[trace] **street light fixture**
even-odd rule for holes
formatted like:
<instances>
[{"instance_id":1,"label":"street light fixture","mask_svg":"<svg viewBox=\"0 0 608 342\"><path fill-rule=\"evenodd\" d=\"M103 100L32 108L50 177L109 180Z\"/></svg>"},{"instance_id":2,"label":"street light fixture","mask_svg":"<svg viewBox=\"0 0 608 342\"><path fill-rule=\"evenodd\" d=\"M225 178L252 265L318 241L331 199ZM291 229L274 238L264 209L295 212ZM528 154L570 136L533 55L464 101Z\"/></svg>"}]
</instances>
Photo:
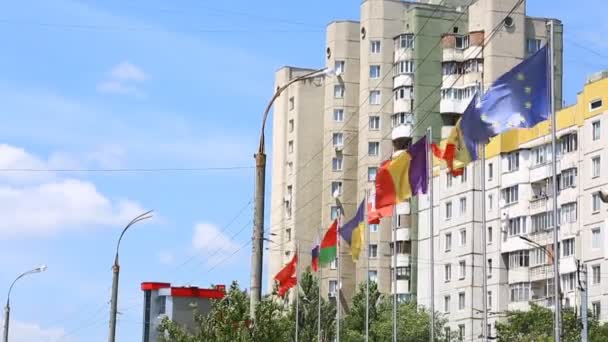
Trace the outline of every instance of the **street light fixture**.
<instances>
[{"instance_id":1,"label":"street light fixture","mask_svg":"<svg viewBox=\"0 0 608 342\"><path fill-rule=\"evenodd\" d=\"M543 249L547 255L552 261L553 262L555 262L555 258L553 252L548 249L544 246L535 241L530 239L527 237L518 235L518 239L519 237L522 241L523 240L529 244L539 248ZM563 295L559 281L558 280L554 286L558 286L557 287L559 295L559 298L554 299L557 301L561 301L563 297ZM548 292L548 287L547 290Z\"/></svg>"},{"instance_id":2,"label":"street light fixture","mask_svg":"<svg viewBox=\"0 0 608 342\"><path fill-rule=\"evenodd\" d=\"M266 160L265 147L265 126L270 111L276 99L291 85L299 81L320 76L328 76L336 74L334 70L330 68L322 68L302 75L291 80L284 85L277 88L266 108L263 115L258 150L254 156L256 161L255 195L254 218L254 223L252 240L251 274L250 287L250 317L255 320L255 311L261 297L263 257L264 215L265 187Z\"/></svg>"},{"instance_id":3,"label":"street light fixture","mask_svg":"<svg viewBox=\"0 0 608 342\"><path fill-rule=\"evenodd\" d=\"M14 280L9 288L5 310L5 316L3 333L4 337L3 341L8 342L8 338L10 318L10 296L13 287L17 281L27 275L44 272L47 268L46 264L41 266L23 273Z\"/></svg>"},{"instance_id":4,"label":"street light fixture","mask_svg":"<svg viewBox=\"0 0 608 342\"><path fill-rule=\"evenodd\" d=\"M119 249L121 241L124 235L129 228L135 224L141 221L151 218L153 210L150 210L136 217L128 223L122 231L118 240L116 248L115 260L112 269L113 273L112 292L110 314L109 329L109 333L108 342L114 342L115 340L116 326L117 308L118 284L120 267L118 262L119 258Z\"/></svg>"}]
</instances>

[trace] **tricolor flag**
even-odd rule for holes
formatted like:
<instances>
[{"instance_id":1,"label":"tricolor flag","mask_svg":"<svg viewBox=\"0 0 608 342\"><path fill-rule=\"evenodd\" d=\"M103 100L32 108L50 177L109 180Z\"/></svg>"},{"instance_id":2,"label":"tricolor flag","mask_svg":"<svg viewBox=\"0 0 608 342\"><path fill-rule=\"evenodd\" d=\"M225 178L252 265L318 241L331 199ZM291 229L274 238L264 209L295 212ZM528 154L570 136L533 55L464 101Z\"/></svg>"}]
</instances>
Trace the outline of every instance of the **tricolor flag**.
<instances>
[{"instance_id":1,"label":"tricolor flag","mask_svg":"<svg viewBox=\"0 0 608 342\"><path fill-rule=\"evenodd\" d=\"M367 203L367 210L368 224L379 224L382 217L388 217L392 216L393 209L391 206L377 209L375 203L375 190L368 196Z\"/></svg>"},{"instance_id":2,"label":"tricolor flag","mask_svg":"<svg viewBox=\"0 0 608 342\"><path fill-rule=\"evenodd\" d=\"M427 155L428 147L426 135L406 150L393 159L383 162L377 173L376 182L376 208L381 209L401 203L410 198L411 196L427 192L428 186L428 168Z\"/></svg>"},{"instance_id":3,"label":"tricolor flag","mask_svg":"<svg viewBox=\"0 0 608 342\"><path fill-rule=\"evenodd\" d=\"M278 284L278 296L283 297L290 288L294 287L297 283L296 269L298 260L297 253L296 251L291 261L282 269L276 274L274 278Z\"/></svg>"},{"instance_id":4,"label":"tricolor flag","mask_svg":"<svg viewBox=\"0 0 608 342\"><path fill-rule=\"evenodd\" d=\"M340 235L350 246L352 259L356 262L363 247L364 241L365 217L365 201L363 200L359 206L355 216L350 220L346 224L340 228Z\"/></svg>"},{"instance_id":5,"label":"tricolor flag","mask_svg":"<svg viewBox=\"0 0 608 342\"><path fill-rule=\"evenodd\" d=\"M312 249L311 253L312 257L311 263L311 267L313 272L317 272L318 271L319 263L319 245L317 245Z\"/></svg>"},{"instance_id":6,"label":"tricolor flag","mask_svg":"<svg viewBox=\"0 0 608 342\"><path fill-rule=\"evenodd\" d=\"M338 220L336 219L325 234L322 240L320 245L319 256L319 265L324 266L330 263L336 259L337 253L337 240Z\"/></svg>"}]
</instances>

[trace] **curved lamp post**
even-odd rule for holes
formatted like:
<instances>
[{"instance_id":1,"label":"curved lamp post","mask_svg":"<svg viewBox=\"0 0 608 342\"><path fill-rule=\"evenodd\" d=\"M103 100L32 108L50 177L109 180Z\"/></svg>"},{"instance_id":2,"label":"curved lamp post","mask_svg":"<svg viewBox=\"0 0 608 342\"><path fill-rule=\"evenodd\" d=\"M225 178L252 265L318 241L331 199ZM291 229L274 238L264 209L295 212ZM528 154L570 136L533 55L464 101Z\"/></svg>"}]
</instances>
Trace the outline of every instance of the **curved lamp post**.
<instances>
[{"instance_id":1,"label":"curved lamp post","mask_svg":"<svg viewBox=\"0 0 608 342\"><path fill-rule=\"evenodd\" d=\"M4 328L3 333L4 337L3 341L8 342L9 325L10 311L10 296L13 287L17 281L27 275L43 272L47 269L47 265L41 265L41 266L23 273L16 278L12 283L8 291L7 300L5 308L5 313Z\"/></svg>"},{"instance_id":2,"label":"curved lamp post","mask_svg":"<svg viewBox=\"0 0 608 342\"><path fill-rule=\"evenodd\" d=\"M278 87L268 104L263 115L258 151L255 155L256 165L255 192L254 222L252 244L250 298L250 317L255 319L255 309L261 298L261 291L263 254L264 216L265 186L266 158L265 149L265 127L267 118L272 107L275 101L281 94L285 90L291 85L299 81L323 75L327 76L335 74L334 70L329 68L322 68L302 75L291 80L284 85Z\"/></svg>"},{"instance_id":3,"label":"curved lamp post","mask_svg":"<svg viewBox=\"0 0 608 342\"><path fill-rule=\"evenodd\" d=\"M517 237L529 244L539 248L543 249L545 253L552 261L553 262L555 262L555 257L552 251L550 251L547 247L540 244L535 241L528 238L528 237L523 236L519 236ZM560 282L556 282L558 283L553 285L557 287L559 295L559 296L560 297L555 299L556 302L562 300L563 295ZM548 285L547 287L547 292L548 290ZM557 303L556 306L557 308Z\"/></svg>"},{"instance_id":4,"label":"curved lamp post","mask_svg":"<svg viewBox=\"0 0 608 342\"><path fill-rule=\"evenodd\" d=\"M110 310L109 333L108 342L114 342L115 340L116 326L117 308L118 282L119 278L119 272L120 268L118 260L119 260L119 249L121 241L125 233L130 227L139 222L150 218L154 215L152 215L153 209L136 217L128 223L122 231L119 238L117 243L114 264L112 268L113 274L112 289L111 306Z\"/></svg>"}]
</instances>

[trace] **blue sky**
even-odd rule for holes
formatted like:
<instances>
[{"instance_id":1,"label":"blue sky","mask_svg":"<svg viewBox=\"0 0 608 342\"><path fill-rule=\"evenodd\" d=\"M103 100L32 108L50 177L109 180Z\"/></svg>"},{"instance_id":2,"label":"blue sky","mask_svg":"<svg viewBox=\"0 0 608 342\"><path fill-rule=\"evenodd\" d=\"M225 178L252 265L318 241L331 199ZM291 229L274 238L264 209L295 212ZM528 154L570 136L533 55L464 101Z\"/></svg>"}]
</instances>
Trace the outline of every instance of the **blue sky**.
<instances>
[{"instance_id":1,"label":"blue sky","mask_svg":"<svg viewBox=\"0 0 608 342\"><path fill-rule=\"evenodd\" d=\"M130 230L122 244L118 337L120 341L139 341L142 316L140 282L150 280L205 286L237 280L247 287L253 186L253 159L262 111L273 90L273 72L284 64L318 67L323 65L325 24L333 19L357 19L359 1L254 2L235 0L228 3L191 1L23 1L5 3L0 18L0 116L0 168L41 169L176 168L247 167L226 171L102 172L0 172L0 283L7 287L17 274L45 262L50 267L46 273L22 279L12 292L12 341L102 341L106 339L113 249L121 226L143 210L156 209L156 219ZM571 1L528 1L529 15L561 17L566 27L564 89L567 102L572 104L588 73L608 67L607 25L602 18L608 7L604 0L583 1L573 8Z\"/></svg>"}]
</instances>

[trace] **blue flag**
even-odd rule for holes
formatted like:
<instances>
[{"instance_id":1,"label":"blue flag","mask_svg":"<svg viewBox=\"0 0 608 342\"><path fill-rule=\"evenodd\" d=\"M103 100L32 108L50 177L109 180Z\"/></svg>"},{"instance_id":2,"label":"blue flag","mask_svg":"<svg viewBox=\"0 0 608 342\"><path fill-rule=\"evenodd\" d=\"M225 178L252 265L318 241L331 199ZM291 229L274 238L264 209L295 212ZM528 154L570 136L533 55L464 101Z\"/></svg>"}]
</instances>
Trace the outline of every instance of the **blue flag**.
<instances>
[{"instance_id":1,"label":"blue flag","mask_svg":"<svg viewBox=\"0 0 608 342\"><path fill-rule=\"evenodd\" d=\"M470 140L480 143L487 143L491 137L515 128L531 128L540 122L548 119L550 110L548 48L545 46L496 80L475 106L475 110L465 112L462 118L461 127L464 135Z\"/></svg>"}]
</instances>

